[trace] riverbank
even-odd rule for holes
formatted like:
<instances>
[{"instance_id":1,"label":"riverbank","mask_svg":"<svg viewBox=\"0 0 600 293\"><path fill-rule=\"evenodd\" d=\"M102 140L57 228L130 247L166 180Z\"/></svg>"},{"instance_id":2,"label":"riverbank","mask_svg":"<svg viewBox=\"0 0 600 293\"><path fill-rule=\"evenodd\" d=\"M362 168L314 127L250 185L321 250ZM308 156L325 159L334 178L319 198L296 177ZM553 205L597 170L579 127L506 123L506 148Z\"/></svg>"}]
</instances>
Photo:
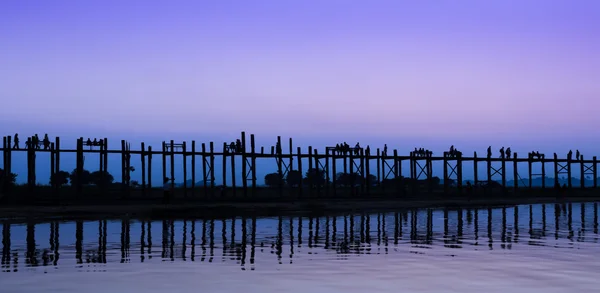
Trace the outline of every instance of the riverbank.
<instances>
[{"instance_id":1,"label":"riverbank","mask_svg":"<svg viewBox=\"0 0 600 293\"><path fill-rule=\"evenodd\" d=\"M0 207L0 219L13 222L36 221L45 221L55 219L65 220L84 219L90 220L97 219L107 219L127 217L136 218L150 218L154 219L169 218L175 219L196 218L262 217L296 215L315 215L394 211L421 208L481 208L529 204L580 202L593 202L600 201L600 196L587 197L568 197L559 199L552 197L541 197L519 198L514 197L477 199L456 198L444 199L387 199L373 200L361 199L315 200L280 202L231 203L219 202L208 203L196 202L175 202L168 204L152 202L143 203L137 202L122 202L117 205L106 204L102 205L78 204L55 206L8 206Z\"/></svg>"}]
</instances>

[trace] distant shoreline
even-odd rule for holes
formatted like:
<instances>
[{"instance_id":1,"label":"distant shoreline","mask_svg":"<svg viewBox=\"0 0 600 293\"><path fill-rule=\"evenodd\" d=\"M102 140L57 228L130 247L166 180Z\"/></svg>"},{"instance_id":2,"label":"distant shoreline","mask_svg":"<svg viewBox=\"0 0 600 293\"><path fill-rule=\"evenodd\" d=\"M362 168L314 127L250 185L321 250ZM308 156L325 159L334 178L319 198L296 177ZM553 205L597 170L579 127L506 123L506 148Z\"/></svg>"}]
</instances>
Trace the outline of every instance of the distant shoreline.
<instances>
[{"instance_id":1,"label":"distant shoreline","mask_svg":"<svg viewBox=\"0 0 600 293\"><path fill-rule=\"evenodd\" d=\"M0 220L14 222L62 220L76 220L114 219L123 217L160 219L165 218L183 219L188 218L221 218L244 217L260 217L302 215L313 216L339 214L396 211L420 208L481 208L529 204L580 202L593 202L600 201L600 196L570 197L559 199L552 197L506 197L469 199L463 198L437 199L312 199L284 202L211 202L184 202L179 199L170 204L164 204L153 201L120 201L119 203L98 205L94 204L81 204L73 203L68 205L52 206L25 206L21 205L7 206L0 206Z\"/></svg>"}]
</instances>

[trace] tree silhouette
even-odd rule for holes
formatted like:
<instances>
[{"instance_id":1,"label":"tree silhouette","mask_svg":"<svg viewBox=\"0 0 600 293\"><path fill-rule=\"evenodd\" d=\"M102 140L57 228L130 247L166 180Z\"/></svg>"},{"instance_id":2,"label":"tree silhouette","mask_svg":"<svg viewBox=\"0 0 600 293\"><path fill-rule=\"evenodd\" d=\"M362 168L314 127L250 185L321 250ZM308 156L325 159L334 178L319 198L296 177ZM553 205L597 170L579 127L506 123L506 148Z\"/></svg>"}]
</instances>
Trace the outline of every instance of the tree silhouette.
<instances>
[{"instance_id":1,"label":"tree silhouette","mask_svg":"<svg viewBox=\"0 0 600 293\"><path fill-rule=\"evenodd\" d=\"M69 183L69 179L70 175L67 171L58 171L60 172L51 175L50 180L50 184L52 185L56 184L59 186L65 185Z\"/></svg>"},{"instance_id":2,"label":"tree silhouette","mask_svg":"<svg viewBox=\"0 0 600 293\"><path fill-rule=\"evenodd\" d=\"M99 186L103 184L103 183L107 185L112 184L114 180L114 178L109 172L105 171L95 171L90 174L89 179L89 183ZM103 174L104 172L104 177L102 176Z\"/></svg>"},{"instance_id":3,"label":"tree silhouette","mask_svg":"<svg viewBox=\"0 0 600 293\"><path fill-rule=\"evenodd\" d=\"M264 179L265 180L265 184L270 187L277 186L280 184L278 183L283 183L283 179L282 176L279 175L279 173L269 173L271 174L267 174Z\"/></svg>"},{"instance_id":4,"label":"tree silhouette","mask_svg":"<svg viewBox=\"0 0 600 293\"><path fill-rule=\"evenodd\" d=\"M76 185L79 181L82 185L86 185L90 183L90 172L86 170L83 170L81 180L79 180L77 172L77 169L75 169L70 173L69 178L71 185Z\"/></svg>"},{"instance_id":5,"label":"tree silhouette","mask_svg":"<svg viewBox=\"0 0 600 293\"><path fill-rule=\"evenodd\" d=\"M16 179L18 175L14 173L7 174L1 167L0 169L0 183L4 181L6 175L7 177L8 175L8 179L7 181L9 185L13 185L16 183Z\"/></svg>"},{"instance_id":6,"label":"tree silhouette","mask_svg":"<svg viewBox=\"0 0 600 293\"><path fill-rule=\"evenodd\" d=\"M302 174L300 171L294 170L290 170L287 175L286 180L287 184L291 187L297 186L301 184L302 178Z\"/></svg>"},{"instance_id":7,"label":"tree silhouette","mask_svg":"<svg viewBox=\"0 0 600 293\"><path fill-rule=\"evenodd\" d=\"M323 185L325 182L325 171L320 169L312 168L307 171L305 175L305 179L307 184L319 185Z\"/></svg>"},{"instance_id":8,"label":"tree silhouette","mask_svg":"<svg viewBox=\"0 0 600 293\"><path fill-rule=\"evenodd\" d=\"M372 186L377 184L378 183L377 181L377 177L375 175L371 174L370 173L367 177L367 184L371 185Z\"/></svg>"}]
</instances>

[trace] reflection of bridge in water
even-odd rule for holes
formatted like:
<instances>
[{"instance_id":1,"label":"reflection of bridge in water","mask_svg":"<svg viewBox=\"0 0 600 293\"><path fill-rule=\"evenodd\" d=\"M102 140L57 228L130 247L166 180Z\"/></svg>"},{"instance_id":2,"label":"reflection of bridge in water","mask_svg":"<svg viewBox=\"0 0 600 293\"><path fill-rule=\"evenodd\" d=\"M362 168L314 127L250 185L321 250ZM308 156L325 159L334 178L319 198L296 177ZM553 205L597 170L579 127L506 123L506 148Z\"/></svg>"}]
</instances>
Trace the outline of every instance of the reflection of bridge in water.
<instances>
[{"instance_id":1,"label":"reflection of bridge in water","mask_svg":"<svg viewBox=\"0 0 600 293\"><path fill-rule=\"evenodd\" d=\"M404 247L414 253L425 253L421 248L440 247L452 249L512 249L514 245L552 246L558 248L570 248L574 242L598 242L598 203L593 203L558 205L550 204L488 209L419 210L391 213L312 217L242 218L223 220L172 220L152 221L124 219L119 221L84 221L16 224L8 222L2 224L2 272L17 271L23 267L54 266L117 263L128 263L139 257L140 262L150 261L157 257L164 261L198 261L202 262L235 261L244 269L254 269L256 260L271 258L272 253L279 263L293 262L294 258L306 254L328 253L342 256L350 254L392 254L397 247ZM156 244L158 236L161 241L160 245Z\"/></svg>"}]
</instances>

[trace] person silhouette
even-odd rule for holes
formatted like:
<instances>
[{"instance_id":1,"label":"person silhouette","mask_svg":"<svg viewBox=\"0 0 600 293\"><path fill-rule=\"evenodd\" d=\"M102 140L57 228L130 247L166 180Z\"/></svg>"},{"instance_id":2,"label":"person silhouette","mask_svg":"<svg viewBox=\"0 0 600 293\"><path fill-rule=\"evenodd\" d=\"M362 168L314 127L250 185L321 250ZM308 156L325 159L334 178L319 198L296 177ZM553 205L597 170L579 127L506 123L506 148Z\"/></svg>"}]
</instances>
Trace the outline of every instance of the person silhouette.
<instances>
[{"instance_id":1,"label":"person silhouette","mask_svg":"<svg viewBox=\"0 0 600 293\"><path fill-rule=\"evenodd\" d=\"M507 158L511 158L511 151L510 147L508 147L505 152Z\"/></svg>"},{"instance_id":2,"label":"person silhouette","mask_svg":"<svg viewBox=\"0 0 600 293\"><path fill-rule=\"evenodd\" d=\"M50 141L48 135L49 134L45 134L43 141L44 149L45 150L49 149L50 145Z\"/></svg>"},{"instance_id":3,"label":"person silhouette","mask_svg":"<svg viewBox=\"0 0 600 293\"><path fill-rule=\"evenodd\" d=\"M492 154L492 149L490 145L487 150L487 157L490 158L491 158Z\"/></svg>"},{"instance_id":4,"label":"person silhouette","mask_svg":"<svg viewBox=\"0 0 600 293\"><path fill-rule=\"evenodd\" d=\"M368 144L365 150L366 155L370 155L370 147Z\"/></svg>"},{"instance_id":5,"label":"person silhouette","mask_svg":"<svg viewBox=\"0 0 600 293\"><path fill-rule=\"evenodd\" d=\"M14 149L19 149L19 140L18 133L15 133L14 140L13 150Z\"/></svg>"},{"instance_id":6,"label":"person silhouette","mask_svg":"<svg viewBox=\"0 0 600 293\"><path fill-rule=\"evenodd\" d=\"M572 150L570 150L567 155L567 159L569 160L573 159L572 158L573 153Z\"/></svg>"},{"instance_id":7,"label":"person silhouette","mask_svg":"<svg viewBox=\"0 0 600 293\"><path fill-rule=\"evenodd\" d=\"M580 155L581 155L579 151L580 150L576 150L576 160L580 160Z\"/></svg>"},{"instance_id":8,"label":"person silhouette","mask_svg":"<svg viewBox=\"0 0 600 293\"><path fill-rule=\"evenodd\" d=\"M32 140L33 148L35 149L39 149L39 138L38 134L35 134Z\"/></svg>"},{"instance_id":9,"label":"person silhouette","mask_svg":"<svg viewBox=\"0 0 600 293\"><path fill-rule=\"evenodd\" d=\"M503 146L500 150L500 158L504 158L505 156L505 151Z\"/></svg>"},{"instance_id":10,"label":"person silhouette","mask_svg":"<svg viewBox=\"0 0 600 293\"><path fill-rule=\"evenodd\" d=\"M89 146L91 149L92 143L92 142L90 138L88 138L86 142L86 146Z\"/></svg>"},{"instance_id":11,"label":"person silhouette","mask_svg":"<svg viewBox=\"0 0 600 293\"><path fill-rule=\"evenodd\" d=\"M92 143L92 146L98 146L98 140L95 138Z\"/></svg>"},{"instance_id":12,"label":"person silhouette","mask_svg":"<svg viewBox=\"0 0 600 293\"><path fill-rule=\"evenodd\" d=\"M384 151L383 149L384 156L387 156L387 144L384 144Z\"/></svg>"}]
</instances>

